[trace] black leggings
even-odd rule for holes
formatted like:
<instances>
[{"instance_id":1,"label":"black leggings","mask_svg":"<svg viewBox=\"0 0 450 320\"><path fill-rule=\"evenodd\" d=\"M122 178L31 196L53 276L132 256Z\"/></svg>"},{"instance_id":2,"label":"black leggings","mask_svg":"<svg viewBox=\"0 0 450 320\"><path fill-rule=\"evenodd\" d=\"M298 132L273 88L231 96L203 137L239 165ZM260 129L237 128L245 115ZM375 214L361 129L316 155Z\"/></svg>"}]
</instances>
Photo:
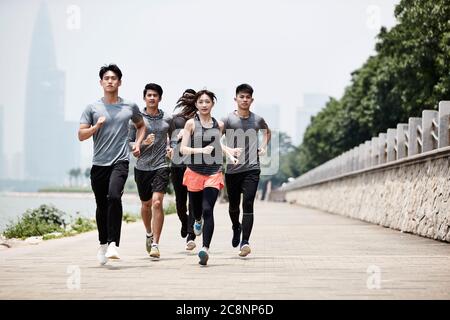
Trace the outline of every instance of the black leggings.
<instances>
[{"instance_id":1,"label":"black leggings","mask_svg":"<svg viewBox=\"0 0 450 320\"><path fill-rule=\"evenodd\" d=\"M194 216L197 221L201 220L202 215L204 220L203 227L203 247L209 248L212 237L214 230L214 222L213 209L219 193L219 189L208 187L203 190L198 192L189 192L189 198L192 205Z\"/></svg>"},{"instance_id":2,"label":"black leggings","mask_svg":"<svg viewBox=\"0 0 450 320\"><path fill-rule=\"evenodd\" d=\"M171 172L171 179L173 186L175 194L176 206L177 214L181 223L187 225L187 230L188 236L187 240L194 240L196 237L193 231L194 218L193 215L190 202L188 206L186 205L187 201L188 195L187 187L182 184L183 180L184 173L187 167L184 166L173 166L170 168ZM189 209L189 215L186 214Z\"/></svg>"},{"instance_id":3,"label":"black leggings","mask_svg":"<svg viewBox=\"0 0 450 320\"><path fill-rule=\"evenodd\" d=\"M123 212L121 198L128 175L128 161L122 161L110 166L99 166L93 165L90 174L92 188L94 192L97 206L96 213L96 219L100 244L104 244L114 242L119 246Z\"/></svg>"},{"instance_id":4,"label":"black leggings","mask_svg":"<svg viewBox=\"0 0 450 320\"><path fill-rule=\"evenodd\" d=\"M239 227L239 223L241 192L243 197L242 206L243 215L242 222L242 238L243 242L248 242L249 240L253 225L254 217L253 213L254 211L254 201L259 181L260 170L252 170L234 174L226 174L225 179L229 201L229 214L234 228Z\"/></svg>"}]
</instances>

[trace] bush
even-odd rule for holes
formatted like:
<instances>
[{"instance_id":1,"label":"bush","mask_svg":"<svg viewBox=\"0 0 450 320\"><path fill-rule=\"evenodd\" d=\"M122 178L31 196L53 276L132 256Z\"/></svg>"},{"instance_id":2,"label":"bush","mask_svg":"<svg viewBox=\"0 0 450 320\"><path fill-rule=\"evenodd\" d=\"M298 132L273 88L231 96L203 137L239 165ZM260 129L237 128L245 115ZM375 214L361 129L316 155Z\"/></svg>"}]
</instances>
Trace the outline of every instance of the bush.
<instances>
[{"instance_id":1,"label":"bush","mask_svg":"<svg viewBox=\"0 0 450 320\"><path fill-rule=\"evenodd\" d=\"M22 217L18 219L17 223L10 223L4 232L4 236L7 238L19 238L24 239L31 236L42 236L45 234L55 232L64 232L65 226L65 222L63 216L65 213L51 205L42 205L36 209L30 209L25 212Z\"/></svg>"},{"instance_id":2,"label":"bush","mask_svg":"<svg viewBox=\"0 0 450 320\"><path fill-rule=\"evenodd\" d=\"M96 229L96 225L95 220L89 219L82 217L77 217L74 222L70 224L71 229L77 233L87 232Z\"/></svg>"},{"instance_id":3,"label":"bush","mask_svg":"<svg viewBox=\"0 0 450 320\"><path fill-rule=\"evenodd\" d=\"M164 215L172 214L177 212L175 203L174 202L170 202L167 207L164 208Z\"/></svg>"},{"instance_id":4,"label":"bush","mask_svg":"<svg viewBox=\"0 0 450 320\"><path fill-rule=\"evenodd\" d=\"M6 238L17 238L24 239L33 236L43 236L43 240L53 239L58 238L75 235L76 234L89 231L96 229L96 224L94 220L79 216L78 212L75 218L71 217L67 218L67 214L51 205L41 205L38 209L28 209L16 223L11 222L3 233Z\"/></svg>"},{"instance_id":5,"label":"bush","mask_svg":"<svg viewBox=\"0 0 450 320\"><path fill-rule=\"evenodd\" d=\"M126 223L135 222L136 222L139 217L138 216L128 212L125 212L123 215L122 220L126 222Z\"/></svg>"}]
</instances>

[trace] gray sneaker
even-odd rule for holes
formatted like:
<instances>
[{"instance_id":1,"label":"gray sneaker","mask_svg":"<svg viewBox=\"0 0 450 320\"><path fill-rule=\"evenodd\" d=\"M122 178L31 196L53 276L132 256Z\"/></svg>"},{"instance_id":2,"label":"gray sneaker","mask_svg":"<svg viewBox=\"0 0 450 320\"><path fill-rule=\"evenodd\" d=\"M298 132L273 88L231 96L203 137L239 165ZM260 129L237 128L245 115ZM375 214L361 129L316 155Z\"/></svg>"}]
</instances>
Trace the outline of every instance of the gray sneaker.
<instances>
[{"instance_id":1,"label":"gray sneaker","mask_svg":"<svg viewBox=\"0 0 450 320\"><path fill-rule=\"evenodd\" d=\"M151 248L152 242L153 244L153 239L154 239L153 235L149 237L146 234L146 249L148 253L149 254L150 254Z\"/></svg>"}]
</instances>

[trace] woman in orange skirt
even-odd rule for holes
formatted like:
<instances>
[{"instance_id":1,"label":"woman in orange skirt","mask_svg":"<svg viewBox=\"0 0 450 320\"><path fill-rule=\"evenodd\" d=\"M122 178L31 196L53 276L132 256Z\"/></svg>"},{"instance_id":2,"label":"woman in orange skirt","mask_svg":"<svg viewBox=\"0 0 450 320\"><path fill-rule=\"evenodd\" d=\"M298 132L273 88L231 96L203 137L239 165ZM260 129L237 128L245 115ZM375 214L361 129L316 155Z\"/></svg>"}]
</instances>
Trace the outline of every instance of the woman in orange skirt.
<instances>
[{"instance_id":1,"label":"woman in orange skirt","mask_svg":"<svg viewBox=\"0 0 450 320\"><path fill-rule=\"evenodd\" d=\"M217 120L211 116L211 111L217 98L211 91L205 90L200 90L193 98L190 104L192 108L196 108L197 112L193 119L189 119L185 125L180 150L183 155L191 155L187 162L187 168L184 174L183 183L187 188L189 193L189 200L192 207L195 219L194 228L194 232L197 237L203 233L203 247L198 253L200 265L206 265L209 258L209 249L214 229L214 220L213 211L219 192L224 186L224 182L222 170L223 158L223 154L227 155L233 163L237 163L237 159L232 154L239 155L240 149L232 149L222 145L220 141L222 136L224 126L223 122Z\"/></svg>"}]
</instances>

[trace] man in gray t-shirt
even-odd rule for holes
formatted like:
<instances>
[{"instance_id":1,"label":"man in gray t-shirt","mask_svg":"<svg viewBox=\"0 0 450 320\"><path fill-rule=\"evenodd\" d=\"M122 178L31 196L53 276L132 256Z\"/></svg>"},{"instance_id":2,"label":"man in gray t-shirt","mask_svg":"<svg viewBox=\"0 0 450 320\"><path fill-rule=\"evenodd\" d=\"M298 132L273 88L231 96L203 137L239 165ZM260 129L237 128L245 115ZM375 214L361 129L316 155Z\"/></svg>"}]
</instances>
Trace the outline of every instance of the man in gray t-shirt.
<instances>
[{"instance_id":1,"label":"man in gray t-shirt","mask_svg":"<svg viewBox=\"0 0 450 320\"><path fill-rule=\"evenodd\" d=\"M128 126L130 119L137 129L137 143L132 152L137 156L140 154L140 145L144 137L145 129L142 117L136 104L125 100L118 96L118 90L121 83L122 72L117 66L112 64L101 68L99 73L101 85L104 91L104 97L92 104L88 105L81 116L78 134L80 142L93 136L94 146L93 165L91 169L91 184L96 200L97 207L96 212L96 218L99 235L100 247L97 254L97 258L102 265L106 263L108 259L120 259L117 250L119 246L122 220L122 207L121 198L128 173L129 156L128 141Z\"/></svg>"},{"instance_id":2,"label":"man in gray t-shirt","mask_svg":"<svg viewBox=\"0 0 450 320\"><path fill-rule=\"evenodd\" d=\"M253 205L259 181L260 169L259 156L265 153L265 149L271 137L270 129L264 119L250 111L250 107L253 101L253 90L251 86L247 84L241 84L236 89L236 95L235 100L237 104L237 110L236 110L223 119L227 145L238 157L238 165L228 164L225 179L229 201L229 213L232 224L233 233L232 246L237 247L240 243L240 249L239 256L244 257L251 252L249 240L253 225ZM243 198L242 203L243 212L242 225L239 221L240 211L240 203L241 193ZM258 142L258 132L263 131L263 140L260 146Z\"/></svg>"},{"instance_id":3,"label":"man in gray t-shirt","mask_svg":"<svg viewBox=\"0 0 450 320\"><path fill-rule=\"evenodd\" d=\"M164 115L164 111L158 108L162 97L163 91L160 85L153 83L146 85L143 91L143 96L146 106L142 113L146 128L145 139L141 147L141 153L138 157L134 171L134 175L141 203L141 214L146 232L146 249L151 258L160 258L159 245L159 241L164 221L163 202L165 192L169 182L169 175L170 171L166 157L168 150L168 142L170 138L172 117ZM129 139L131 144L134 145L136 130L131 125Z\"/></svg>"}]
</instances>

